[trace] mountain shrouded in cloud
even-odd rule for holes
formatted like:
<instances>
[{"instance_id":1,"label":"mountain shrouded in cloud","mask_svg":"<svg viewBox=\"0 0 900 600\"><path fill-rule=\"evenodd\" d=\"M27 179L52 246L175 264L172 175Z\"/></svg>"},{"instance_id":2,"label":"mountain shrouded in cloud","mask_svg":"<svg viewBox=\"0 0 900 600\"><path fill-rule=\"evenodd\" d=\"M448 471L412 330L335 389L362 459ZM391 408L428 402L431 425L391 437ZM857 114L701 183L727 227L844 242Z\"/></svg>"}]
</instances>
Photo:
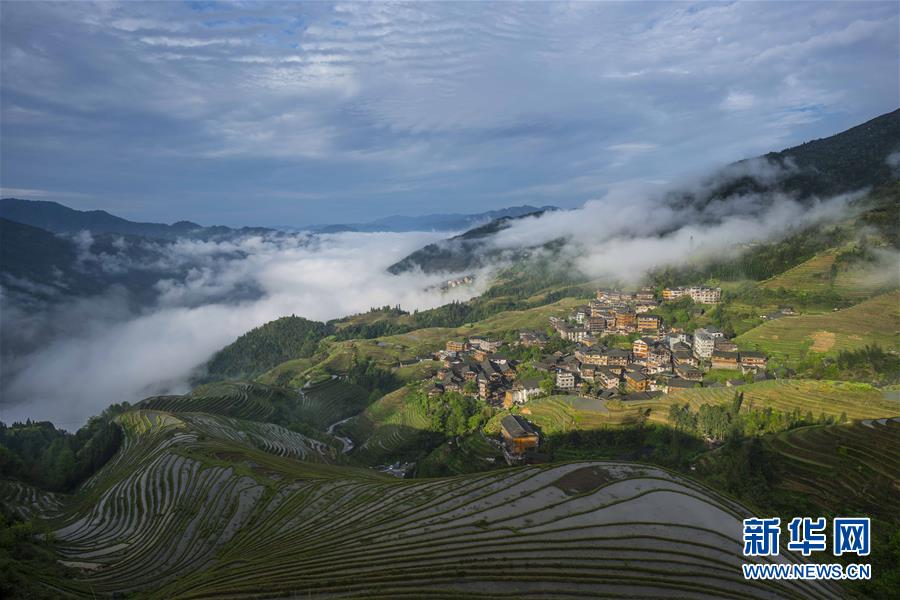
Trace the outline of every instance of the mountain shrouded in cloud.
<instances>
[{"instance_id":1,"label":"mountain shrouded in cloud","mask_svg":"<svg viewBox=\"0 0 900 600\"><path fill-rule=\"evenodd\" d=\"M900 111L878 118L865 136L842 134L818 142L806 152L826 162L836 156L866 156L873 146L881 158L875 168L857 172L851 158L842 161L842 171L833 173L830 186L805 191L793 188L807 170L821 167L815 160L804 163L786 151L781 161L771 156L741 162L697 180L686 180L670 188L631 186L613 190L575 210L549 211L498 220L455 237L448 246L439 232L306 234L232 232L226 237L164 240L83 232L56 237L21 224L10 224L40 235L38 244L68 243L72 253L65 273L44 269L48 279L29 282L25 273L5 272L4 305L3 419L54 417L61 422L76 422L112 403L185 388L189 380L214 352L249 329L282 316L294 314L313 320L326 320L387 305L416 310L469 298L486 289L491 271L536 254L547 254L560 269L572 269L586 277L637 283L649 269L736 255L749 243L777 239L797 229L850 216L859 193L891 177L891 151L900 144L896 126ZM440 285L447 277L477 270L475 284L441 292ZM97 286L80 295L65 295L81 275ZM150 279L146 289L128 284L135 273ZM32 302L49 294L45 308L38 310ZM60 382L90 382L89 386L59 386ZM437 251L413 252L423 246Z\"/></svg>"},{"instance_id":2,"label":"mountain shrouded in cloud","mask_svg":"<svg viewBox=\"0 0 900 600\"><path fill-rule=\"evenodd\" d=\"M589 277L605 277L636 282L650 269L674 265L688 258L701 261L736 253L746 243L783 236L797 227L832 220L845 214L852 200L861 193L896 180L893 164L896 149L900 147L900 110L896 110L838 134L764 156L737 162L698 178L686 179L669 186L634 184L616 186L580 208L568 211L551 211L497 221L489 226L425 246L388 268L393 274L418 270L429 273L479 267L535 252L550 253L567 268L574 268Z\"/></svg>"},{"instance_id":3,"label":"mountain shrouded in cloud","mask_svg":"<svg viewBox=\"0 0 900 600\"><path fill-rule=\"evenodd\" d=\"M327 320L389 304L401 304L407 308L425 308L477 294L479 287L461 288L444 293L437 288L442 276L397 278L384 271L391 262L441 234L427 233L347 233L318 236L312 244L306 236L251 236L228 241L183 240L156 248L161 258L173 266L189 264L190 268L171 279L161 279L155 284L156 296L152 304L133 309L133 297L121 286L114 286L101 295L70 299L39 313L3 298L3 401L1 421L52 418L57 423L75 426L113 402L138 400L152 394L186 389L190 376L217 350L251 328L284 315L295 314L318 320ZM249 296L242 292L250 287L257 291Z\"/></svg>"}]
</instances>

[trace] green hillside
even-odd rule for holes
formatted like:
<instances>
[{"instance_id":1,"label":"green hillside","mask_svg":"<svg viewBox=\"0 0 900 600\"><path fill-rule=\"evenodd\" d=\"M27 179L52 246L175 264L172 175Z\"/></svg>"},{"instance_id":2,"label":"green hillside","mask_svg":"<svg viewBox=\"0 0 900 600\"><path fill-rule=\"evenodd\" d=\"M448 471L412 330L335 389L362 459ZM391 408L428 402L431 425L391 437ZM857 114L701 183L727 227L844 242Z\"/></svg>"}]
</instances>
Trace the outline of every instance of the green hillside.
<instances>
[{"instance_id":1,"label":"green hillside","mask_svg":"<svg viewBox=\"0 0 900 600\"><path fill-rule=\"evenodd\" d=\"M353 440L355 446L350 457L364 464L375 465L384 463L406 455L418 455L423 438L429 438L429 419L417 402L412 401L409 388L405 387L386 395L372 404L364 411L343 424L339 431Z\"/></svg>"},{"instance_id":2,"label":"green hillside","mask_svg":"<svg viewBox=\"0 0 900 600\"><path fill-rule=\"evenodd\" d=\"M246 333L214 355L207 365L207 378L212 379L233 379L253 377L289 360L310 357L315 353L319 341L330 332L326 324L294 316L290 316L271 321Z\"/></svg>"},{"instance_id":3,"label":"green hillside","mask_svg":"<svg viewBox=\"0 0 900 600\"><path fill-rule=\"evenodd\" d=\"M894 259L885 253L883 260L873 260L883 254L876 251L872 262L856 262L849 264L842 264L840 259L848 254L847 248L832 248L787 271L760 284L763 289L775 290L808 291L818 293L832 291L841 298L859 300L884 291L900 288L900 273L888 263Z\"/></svg>"},{"instance_id":4,"label":"green hillside","mask_svg":"<svg viewBox=\"0 0 900 600\"><path fill-rule=\"evenodd\" d=\"M859 349L869 344L877 344L885 348L900 348L898 333L900 329L900 292L895 291L881 295L846 309L823 314L806 314L769 321L739 336L735 340L741 348L761 350L783 362L796 362L804 357L807 353L834 354L841 350Z\"/></svg>"}]
</instances>

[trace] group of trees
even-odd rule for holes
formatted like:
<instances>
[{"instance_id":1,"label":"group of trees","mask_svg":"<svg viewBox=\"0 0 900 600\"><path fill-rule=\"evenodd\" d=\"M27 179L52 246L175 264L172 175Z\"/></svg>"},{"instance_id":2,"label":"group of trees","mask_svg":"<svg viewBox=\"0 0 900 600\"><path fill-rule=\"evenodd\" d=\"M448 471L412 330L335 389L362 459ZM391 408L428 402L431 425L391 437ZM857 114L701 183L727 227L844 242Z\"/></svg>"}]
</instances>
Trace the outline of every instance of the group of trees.
<instances>
[{"instance_id":1,"label":"group of trees","mask_svg":"<svg viewBox=\"0 0 900 600\"><path fill-rule=\"evenodd\" d=\"M836 357L826 357L810 356L799 365L797 369L801 376L816 379L829 379L855 381L865 381L879 385L884 385L900 383L900 356L885 350L875 343L856 350L841 350Z\"/></svg>"},{"instance_id":2,"label":"group of trees","mask_svg":"<svg viewBox=\"0 0 900 600\"><path fill-rule=\"evenodd\" d=\"M817 225L793 232L782 239L760 244L743 250L737 257L726 257L700 264L695 263L658 269L650 274L651 282L657 287L677 285L693 285L702 284L711 278L728 281L736 281L745 279L760 281L777 275L811 258L821 252L848 238L848 229L839 226L825 227Z\"/></svg>"},{"instance_id":3,"label":"group of trees","mask_svg":"<svg viewBox=\"0 0 900 600\"><path fill-rule=\"evenodd\" d=\"M416 389L416 401L429 417L431 430L449 436L459 436L477 430L489 420L493 413L491 408L473 396L452 392L446 392L436 396L430 397L421 391Z\"/></svg>"},{"instance_id":4,"label":"group of trees","mask_svg":"<svg viewBox=\"0 0 900 600\"><path fill-rule=\"evenodd\" d=\"M112 417L130 407L125 403L108 408L101 416L92 417L86 425L73 434L57 428L50 422L35 422L15 423L9 426L0 422L0 476L17 479L47 490L61 492L71 491L103 466L118 450L123 440L122 429L112 421Z\"/></svg>"},{"instance_id":5,"label":"group of trees","mask_svg":"<svg viewBox=\"0 0 900 600\"><path fill-rule=\"evenodd\" d=\"M845 413L838 419L822 413L816 418L810 410L803 414L799 408L789 411L781 411L770 408L741 410L743 403L743 392L737 392L730 404L720 405L702 404L697 411L693 411L689 404L680 405L674 404L669 407L669 420L676 431L700 436L708 440L716 442L726 441L731 438L740 438L784 431L798 427L817 424L829 424L848 421Z\"/></svg>"},{"instance_id":6,"label":"group of trees","mask_svg":"<svg viewBox=\"0 0 900 600\"><path fill-rule=\"evenodd\" d=\"M370 402L374 401L386 394L402 387L403 383L394 373L378 366L371 357L359 358L355 356L347 373L347 381L361 387L368 391L370 395Z\"/></svg>"}]
</instances>

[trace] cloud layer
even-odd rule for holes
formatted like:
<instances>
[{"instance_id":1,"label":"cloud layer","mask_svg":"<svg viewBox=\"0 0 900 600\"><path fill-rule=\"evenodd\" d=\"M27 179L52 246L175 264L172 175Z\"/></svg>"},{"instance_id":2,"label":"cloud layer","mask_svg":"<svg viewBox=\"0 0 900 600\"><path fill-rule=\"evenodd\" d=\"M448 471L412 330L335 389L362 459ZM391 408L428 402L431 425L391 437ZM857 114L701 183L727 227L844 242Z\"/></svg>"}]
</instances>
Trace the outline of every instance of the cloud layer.
<instances>
[{"instance_id":1,"label":"cloud layer","mask_svg":"<svg viewBox=\"0 0 900 600\"><path fill-rule=\"evenodd\" d=\"M480 286L457 288L446 293L424 288L441 282L442 276L391 276L384 271L389 264L439 236L432 233L380 234L342 233L309 239L303 236L272 238L252 237L234 242L183 241L165 248L171 265L193 264L186 277L161 281L157 286L160 293L156 306L136 314L129 309L128 296L121 290L112 290L102 297L71 302L41 315L26 314L5 302L3 309L3 326L17 331L23 340L36 335L44 341L35 352L5 357L1 420L48 419L72 429L113 402L137 400L158 393L187 391L189 376L216 351L250 329L284 315L294 314L321 321L363 311L375 306L401 304L405 309L427 308L479 293ZM247 286L259 290L261 296L239 302L222 300L237 296Z\"/></svg>"},{"instance_id":2,"label":"cloud layer","mask_svg":"<svg viewBox=\"0 0 900 600\"><path fill-rule=\"evenodd\" d=\"M102 208L139 220L189 219L205 224L256 225L357 222L392 213L471 212L525 202L575 207L621 182L647 181L650 163L655 180L761 153L836 132L898 107L900 36L897 2L659 3L218 3L132 2L72 3L16 2L3 6L0 92L4 130L0 146L0 180L18 195L59 200L80 208Z\"/></svg>"}]
</instances>

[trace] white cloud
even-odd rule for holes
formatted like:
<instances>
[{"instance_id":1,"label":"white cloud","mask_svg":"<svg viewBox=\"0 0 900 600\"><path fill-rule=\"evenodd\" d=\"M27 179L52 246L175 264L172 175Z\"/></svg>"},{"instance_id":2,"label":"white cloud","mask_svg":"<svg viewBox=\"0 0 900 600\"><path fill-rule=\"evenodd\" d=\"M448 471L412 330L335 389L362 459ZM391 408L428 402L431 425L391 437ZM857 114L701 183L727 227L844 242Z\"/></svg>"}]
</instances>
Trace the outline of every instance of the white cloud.
<instances>
[{"instance_id":1,"label":"white cloud","mask_svg":"<svg viewBox=\"0 0 900 600\"><path fill-rule=\"evenodd\" d=\"M71 303L37 320L19 312L4 299L4 325L31 339L47 334L46 327L56 322L62 328L52 343L27 354L16 356L4 364L3 406L0 420L45 419L75 426L112 403L137 400L156 393L187 391L187 378L217 350L252 328L283 315L295 314L320 321L365 311L374 306L401 304L405 309L427 308L476 294L482 288L456 288L445 294L425 287L441 282L444 277L416 274L394 276L384 272L387 266L412 251L443 236L435 233L380 234L347 233L320 236L311 240L304 236L272 238L250 237L237 242L183 241L163 248L168 254L167 268L188 264L197 264L183 280L166 280L157 285L161 295L156 307L135 315L128 311L128 297L115 289L103 298ZM261 290L262 296L237 303L228 300L249 284ZM487 278L481 277L478 286L484 286Z\"/></svg>"},{"instance_id":2,"label":"white cloud","mask_svg":"<svg viewBox=\"0 0 900 600\"><path fill-rule=\"evenodd\" d=\"M722 109L730 111L740 111L749 109L755 106L756 102L756 97L752 94L743 92L731 91L720 105Z\"/></svg>"},{"instance_id":3,"label":"white cloud","mask_svg":"<svg viewBox=\"0 0 900 600\"><path fill-rule=\"evenodd\" d=\"M658 148L658 144L634 142L635 143L621 143L607 146L611 150L629 153L640 153L650 151Z\"/></svg>"}]
</instances>

